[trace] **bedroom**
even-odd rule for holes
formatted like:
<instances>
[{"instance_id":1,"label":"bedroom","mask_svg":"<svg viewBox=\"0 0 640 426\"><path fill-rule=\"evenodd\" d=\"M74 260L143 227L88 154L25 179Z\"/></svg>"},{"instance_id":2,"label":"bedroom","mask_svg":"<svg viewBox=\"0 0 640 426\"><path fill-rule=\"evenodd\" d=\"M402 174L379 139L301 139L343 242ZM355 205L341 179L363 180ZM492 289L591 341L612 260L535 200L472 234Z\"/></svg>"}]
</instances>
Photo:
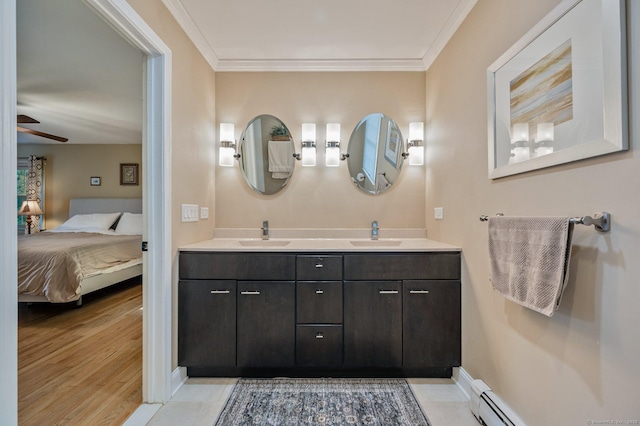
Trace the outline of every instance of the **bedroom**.
<instances>
[{"instance_id":1,"label":"bedroom","mask_svg":"<svg viewBox=\"0 0 640 426\"><path fill-rule=\"evenodd\" d=\"M121 164L137 165L137 177L142 176L142 55L125 41L81 1L58 2L28 1L18 3L17 24L17 112L40 121L19 126L70 139L63 143L27 133L18 133L17 155L19 167L28 168L30 155L43 159L41 207L45 214L39 228L54 231L75 213L69 209L71 199L142 199L142 186L139 179L133 184L121 181ZM108 370L109 362L118 362L136 352L137 373L132 376L137 396L134 405L141 401L141 277L131 279L111 291L99 291L89 297L83 296L85 307L76 310L73 303L34 303L28 307L22 302L19 308L19 357L20 423L27 424L42 422L42 414L49 416L54 414L43 410L49 398L78 398L67 390L77 374L77 368L65 361L80 349L93 358L110 351L113 361L94 364ZM101 274L81 283L83 294L92 286L98 288L140 274L141 268L139 264L129 272L120 270L111 275ZM119 344L121 349L99 345L100 340L117 341L106 334L125 325L137 339ZM73 330L78 342L71 344L64 339L51 339L60 327ZM19 297L20 301L42 300L41 291L25 288ZM80 392L96 392L90 380L78 388ZM46 396L38 385L39 379L48 381ZM88 379L95 376L100 369L95 368L83 374ZM45 368L51 357L58 360L55 368ZM139 253L139 238L131 237L134 245ZM91 211L104 214L112 210ZM20 237L19 247L27 237ZM55 293L47 288L49 298ZM138 212L142 205L132 207ZM26 287L21 279L19 288ZM69 300L77 297L67 294ZM49 343L40 346L37 341Z\"/></svg>"}]
</instances>

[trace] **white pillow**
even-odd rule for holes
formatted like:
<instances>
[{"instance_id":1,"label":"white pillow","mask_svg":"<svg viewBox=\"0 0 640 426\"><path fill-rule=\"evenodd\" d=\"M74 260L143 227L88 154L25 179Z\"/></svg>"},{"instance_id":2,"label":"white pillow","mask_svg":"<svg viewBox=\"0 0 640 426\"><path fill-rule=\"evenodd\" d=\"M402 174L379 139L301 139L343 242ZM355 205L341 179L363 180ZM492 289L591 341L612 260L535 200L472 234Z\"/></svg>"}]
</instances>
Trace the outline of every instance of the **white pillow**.
<instances>
[{"instance_id":1,"label":"white pillow","mask_svg":"<svg viewBox=\"0 0 640 426\"><path fill-rule=\"evenodd\" d=\"M125 212L120 219L118 223L116 228L115 233L121 235L141 235L143 226L142 225L142 214L136 214Z\"/></svg>"},{"instance_id":2,"label":"white pillow","mask_svg":"<svg viewBox=\"0 0 640 426\"><path fill-rule=\"evenodd\" d=\"M75 215L54 230L57 232L90 232L107 231L112 224L117 220L121 213L118 212L114 213L106 213L102 214L98 213L92 214L83 214Z\"/></svg>"}]
</instances>

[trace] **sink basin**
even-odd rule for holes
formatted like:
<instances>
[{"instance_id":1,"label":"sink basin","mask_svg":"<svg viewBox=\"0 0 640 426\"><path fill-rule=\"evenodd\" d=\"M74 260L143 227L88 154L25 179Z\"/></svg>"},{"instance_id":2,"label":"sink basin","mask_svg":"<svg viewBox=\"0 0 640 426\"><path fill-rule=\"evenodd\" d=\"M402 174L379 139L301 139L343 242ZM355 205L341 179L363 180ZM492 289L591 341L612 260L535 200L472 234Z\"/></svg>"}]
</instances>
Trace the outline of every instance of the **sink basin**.
<instances>
[{"instance_id":1,"label":"sink basin","mask_svg":"<svg viewBox=\"0 0 640 426\"><path fill-rule=\"evenodd\" d=\"M238 242L241 246L250 247L280 247L288 245L291 241L283 240L242 240Z\"/></svg>"},{"instance_id":2,"label":"sink basin","mask_svg":"<svg viewBox=\"0 0 640 426\"><path fill-rule=\"evenodd\" d=\"M396 240L363 240L359 241L349 241L353 246L360 247L387 247L398 246L403 242Z\"/></svg>"}]
</instances>

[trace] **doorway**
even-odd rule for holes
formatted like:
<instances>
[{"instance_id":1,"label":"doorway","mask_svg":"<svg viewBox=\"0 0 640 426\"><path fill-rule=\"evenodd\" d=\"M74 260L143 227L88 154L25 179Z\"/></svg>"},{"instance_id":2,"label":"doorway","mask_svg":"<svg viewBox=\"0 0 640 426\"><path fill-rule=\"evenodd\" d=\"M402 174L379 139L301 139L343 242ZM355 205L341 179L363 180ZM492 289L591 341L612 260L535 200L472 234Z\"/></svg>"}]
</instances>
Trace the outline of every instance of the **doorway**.
<instances>
[{"instance_id":1,"label":"doorway","mask_svg":"<svg viewBox=\"0 0 640 426\"><path fill-rule=\"evenodd\" d=\"M143 160L147 166L143 170L143 209L145 213L143 240L149 242L148 251L143 254L143 401L149 403L165 403L171 396L171 217L170 213L171 191L170 161L171 85L171 51L125 0L86 0L87 4L127 40L145 55L145 106L143 130ZM16 195L15 181L17 152L15 127L16 123L16 0L8 0L0 3L0 26L2 33L0 40L0 86L4 98L0 106L0 197L0 240L4 241L0 248L0 320L0 362L4 367L0 372L0 424L17 424L17 294L15 287L17 280L17 239L14 228L15 216L13 201Z\"/></svg>"}]
</instances>

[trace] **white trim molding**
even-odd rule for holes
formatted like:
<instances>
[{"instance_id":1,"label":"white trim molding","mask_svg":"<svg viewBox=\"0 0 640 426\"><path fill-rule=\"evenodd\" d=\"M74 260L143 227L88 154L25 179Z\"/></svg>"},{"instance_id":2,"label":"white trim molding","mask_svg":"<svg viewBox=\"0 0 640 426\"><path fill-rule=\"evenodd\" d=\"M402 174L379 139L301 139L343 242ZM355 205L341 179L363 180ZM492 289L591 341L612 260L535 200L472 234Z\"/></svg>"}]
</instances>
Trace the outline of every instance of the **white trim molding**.
<instances>
[{"instance_id":1,"label":"white trim molding","mask_svg":"<svg viewBox=\"0 0 640 426\"><path fill-rule=\"evenodd\" d=\"M425 55L421 58L390 59L374 58L355 60L298 60L294 59L270 60L236 60L220 58L189 14L185 8L181 0L162 0L165 5L187 35L215 72L304 72L347 71L365 72L374 71L399 71L422 72L429 68L475 5L478 0L461 0L453 11L442 30L426 51Z\"/></svg>"},{"instance_id":2,"label":"white trim molding","mask_svg":"<svg viewBox=\"0 0 640 426\"><path fill-rule=\"evenodd\" d=\"M0 425L14 425L18 423L18 414L17 340L17 260L16 206L15 202L17 194L16 181L17 148L16 135L16 35L16 0L3 0L0 4L0 90L2 94L0 101L0 192L2 199L0 205L0 270L0 347Z\"/></svg>"},{"instance_id":3,"label":"white trim molding","mask_svg":"<svg viewBox=\"0 0 640 426\"><path fill-rule=\"evenodd\" d=\"M184 384L188 379L186 367L181 367L179 366L173 371L172 376L172 398Z\"/></svg>"},{"instance_id":4,"label":"white trim molding","mask_svg":"<svg viewBox=\"0 0 640 426\"><path fill-rule=\"evenodd\" d=\"M126 39L146 55L145 71L146 69L145 117L143 129L143 160L145 164L143 171L143 211L145 220L143 238L149 242L148 251L144 254L143 279L143 401L147 403L164 403L171 398L171 299L172 295L171 254L171 67L172 56L171 50L155 33L125 0L85 0L98 14Z\"/></svg>"},{"instance_id":5,"label":"white trim molding","mask_svg":"<svg viewBox=\"0 0 640 426\"><path fill-rule=\"evenodd\" d=\"M452 378L454 382L458 387L464 395L467 400L471 399L470 398L471 392L471 384L474 380L472 376L470 376L462 367L453 368Z\"/></svg>"}]
</instances>

